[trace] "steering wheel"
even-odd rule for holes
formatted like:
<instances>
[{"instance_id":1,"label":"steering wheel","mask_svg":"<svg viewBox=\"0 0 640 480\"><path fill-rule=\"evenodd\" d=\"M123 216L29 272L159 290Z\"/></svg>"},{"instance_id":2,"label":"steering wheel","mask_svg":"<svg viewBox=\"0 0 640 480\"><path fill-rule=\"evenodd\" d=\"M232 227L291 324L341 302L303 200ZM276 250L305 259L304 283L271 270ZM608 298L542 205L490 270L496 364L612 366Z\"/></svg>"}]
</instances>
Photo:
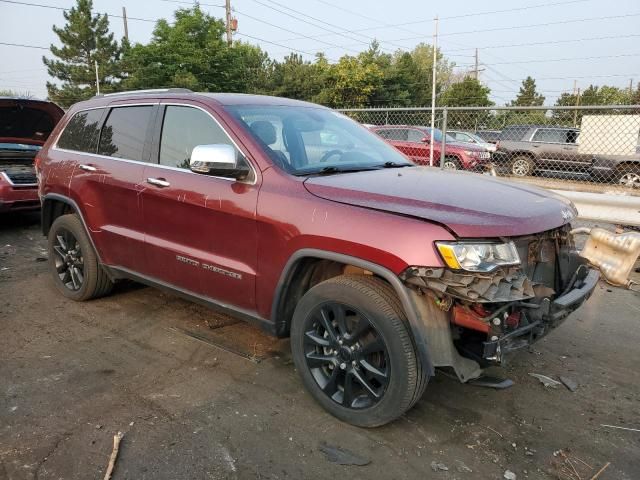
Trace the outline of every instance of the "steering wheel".
<instances>
[{"instance_id":1,"label":"steering wheel","mask_svg":"<svg viewBox=\"0 0 640 480\"><path fill-rule=\"evenodd\" d=\"M341 157L344 153L344 152L338 149L333 149L323 154L319 161L320 162L325 162L331 157L335 155L340 155Z\"/></svg>"}]
</instances>

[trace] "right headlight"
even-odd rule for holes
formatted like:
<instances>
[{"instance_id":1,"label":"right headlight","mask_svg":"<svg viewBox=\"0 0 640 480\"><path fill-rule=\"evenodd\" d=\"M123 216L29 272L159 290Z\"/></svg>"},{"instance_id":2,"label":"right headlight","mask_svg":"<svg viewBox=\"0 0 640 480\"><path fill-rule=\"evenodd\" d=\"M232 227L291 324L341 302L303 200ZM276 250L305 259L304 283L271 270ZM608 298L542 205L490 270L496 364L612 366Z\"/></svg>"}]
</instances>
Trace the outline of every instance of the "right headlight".
<instances>
[{"instance_id":1,"label":"right headlight","mask_svg":"<svg viewBox=\"0 0 640 480\"><path fill-rule=\"evenodd\" d=\"M476 272L489 272L501 266L517 265L520 264L520 259L516 248L513 242L500 243L460 242L436 242L436 246L440 254L448 267L458 270L459 269Z\"/></svg>"}]
</instances>

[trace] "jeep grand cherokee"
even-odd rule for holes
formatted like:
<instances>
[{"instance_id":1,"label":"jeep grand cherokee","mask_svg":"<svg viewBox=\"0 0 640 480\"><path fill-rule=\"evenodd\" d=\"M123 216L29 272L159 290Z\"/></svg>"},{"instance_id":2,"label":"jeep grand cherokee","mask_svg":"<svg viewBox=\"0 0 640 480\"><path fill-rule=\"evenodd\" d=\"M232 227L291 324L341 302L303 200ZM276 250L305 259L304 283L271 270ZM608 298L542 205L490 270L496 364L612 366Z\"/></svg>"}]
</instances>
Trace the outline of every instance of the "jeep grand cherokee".
<instances>
[{"instance_id":1,"label":"jeep grand cherokee","mask_svg":"<svg viewBox=\"0 0 640 480\"><path fill-rule=\"evenodd\" d=\"M586 300L599 278L574 251L568 225L576 211L569 201L544 191L483 176L417 166L366 128L330 109L300 101L254 95L193 93L182 89L105 95L72 106L42 150L38 164L43 230L48 237L50 268L56 286L65 297L80 301L107 295L116 281L127 278L161 287L252 321L276 336L290 336L294 363L312 397L336 417L359 426L379 426L396 418L417 403L436 367L451 367L463 383L480 376L486 366L500 364L508 353L538 340Z\"/></svg>"}]
</instances>

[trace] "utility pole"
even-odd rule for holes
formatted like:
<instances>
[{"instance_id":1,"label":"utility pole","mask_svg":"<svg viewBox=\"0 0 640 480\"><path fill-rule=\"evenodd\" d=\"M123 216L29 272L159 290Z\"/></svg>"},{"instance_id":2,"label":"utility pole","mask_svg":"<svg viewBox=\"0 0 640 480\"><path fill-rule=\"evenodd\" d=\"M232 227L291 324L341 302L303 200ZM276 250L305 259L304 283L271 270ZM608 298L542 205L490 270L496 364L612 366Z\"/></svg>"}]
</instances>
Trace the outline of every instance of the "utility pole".
<instances>
[{"instance_id":1,"label":"utility pole","mask_svg":"<svg viewBox=\"0 0 640 480\"><path fill-rule=\"evenodd\" d=\"M129 40L128 31L127 15L126 12L126 9L123 5L122 10L122 14L124 26L124 36L128 43Z\"/></svg>"},{"instance_id":2,"label":"utility pole","mask_svg":"<svg viewBox=\"0 0 640 480\"><path fill-rule=\"evenodd\" d=\"M100 95L100 88L99 79L98 68L98 64L96 60L94 60L95 69L96 81L96 94L99 95Z\"/></svg>"},{"instance_id":3,"label":"utility pole","mask_svg":"<svg viewBox=\"0 0 640 480\"><path fill-rule=\"evenodd\" d=\"M479 66L478 61L478 50L476 47L475 52L475 65L474 72L475 80L478 81L479 73L479 69L478 71Z\"/></svg>"},{"instance_id":4,"label":"utility pole","mask_svg":"<svg viewBox=\"0 0 640 480\"><path fill-rule=\"evenodd\" d=\"M576 102L575 105L577 107L580 105L580 88L577 88ZM574 122L573 120L574 127L578 128L577 127L577 116L578 112L577 108L574 111Z\"/></svg>"},{"instance_id":5,"label":"utility pole","mask_svg":"<svg viewBox=\"0 0 640 480\"><path fill-rule=\"evenodd\" d=\"M630 80L629 93L631 97L633 94L633 78L631 79Z\"/></svg>"},{"instance_id":6,"label":"utility pole","mask_svg":"<svg viewBox=\"0 0 640 480\"><path fill-rule=\"evenodd\" d=\"M437 52L438 30L438 16L435 19L435 27L433 47L433 55L432 78L432 87L431 110L431 119L430 142L430 157L429 164L433 167L434 145L435 114L436 92L437 66Z\"/></svg>"},{"instance_id":7,"label":"utility pole","mask_svg":"<svg viewBox=\"0 0 640 480\"><path fill-rule=\"evenodd\" d=\"M231 14L231 5L230 0L225 0L226 20L226 35L227 45L230 46L232 45L232 37Z\"/></svg>"}]
</instances>

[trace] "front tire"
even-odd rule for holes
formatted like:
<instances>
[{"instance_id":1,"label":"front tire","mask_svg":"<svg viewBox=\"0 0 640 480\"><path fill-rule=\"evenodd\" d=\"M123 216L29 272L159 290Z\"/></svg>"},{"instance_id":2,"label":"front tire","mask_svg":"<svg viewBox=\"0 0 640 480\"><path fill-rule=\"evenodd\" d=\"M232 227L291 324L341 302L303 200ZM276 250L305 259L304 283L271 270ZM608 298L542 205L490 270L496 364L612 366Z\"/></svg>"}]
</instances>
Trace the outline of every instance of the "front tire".
<instances>
[{"instance_id":1,"label":"front tire","mask_svg":"<svg viewBox=\"0 0 640 480\"><path fill-rule=\"evenodd\" d=\"M462 168L460 161L455 157L445 157L443 165L443 169L448 170L461 170Z\"/></svg>"},{"instance_id":2,"label":"front tire","mask_svg":"<svg viewBox=\"0 0 640 480\"><path fill-rule=\"evenodd\" d=\"M514 158L511 163L511 174L515 176L520 177L530 176L533 174L535 166L533 161L531 157L524 155L519 155Z\"/></svg>"},{"instance_id":3,"label":"front tire","mask_svg":"<svg viewBox=\"0 0 640 480\"><path fill-rule=\"evenodd\" d=\"M56 218L51 227L48 236L48 249L49 265L56 288L66 297L76 301L83 301L107 295L111 291L113 284L100 264L82 223L78 216L74 214L67 214Z\"/></svg>"},{"instance_id":4,"label":"front tire","mask_svg":"<svg viewBox=\"0 0 640 480\"><path fill-rule=\"evenodd\" d=\"M407 319L393 290L386 282L370 275L343 275L323 282L310 289L299 302L294 313L291 329L291 343L294 362L305 386L318 403L330 413L345 422L362 427L373 427L385 424L397 418L413 406L423 393L427 379L414 347L409 331Z\"/></svg>"}]
</instances>

